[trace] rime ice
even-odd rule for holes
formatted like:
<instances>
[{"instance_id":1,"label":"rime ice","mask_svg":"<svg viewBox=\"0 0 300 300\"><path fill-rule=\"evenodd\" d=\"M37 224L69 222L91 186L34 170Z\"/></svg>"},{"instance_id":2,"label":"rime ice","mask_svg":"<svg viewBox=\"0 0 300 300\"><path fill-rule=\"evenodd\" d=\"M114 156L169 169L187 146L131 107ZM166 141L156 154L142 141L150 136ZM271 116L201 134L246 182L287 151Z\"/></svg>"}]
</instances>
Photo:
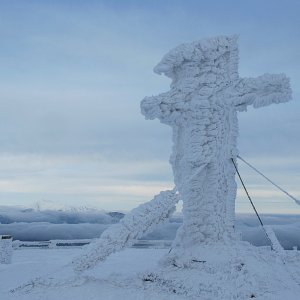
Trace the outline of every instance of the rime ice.
<instances>
[{"instance_id":1,"label":"rime ice","mask_svg":"<svg viewBox=\"0 0 300 300\"><path fill-rule=\"evenodd\" d=\"M157 74L164 74L172 79L171 90L158 96L146 97L141 104L141 111L148 120L157 118L163 123L172 127L174 147L170 160L173 170L176 187L171 191L162 192L149 202L141 205L128 214L120 223L112 226L96 241L87 246L83 254L73 260L72 266L77 272L91 268L111 254L131 245L138 238L166 220L172 214L179 199L183 199L183 224L178 230L171 256L166 256L166 261L175 259L179 265L193 260L199 248L216 243L230 244L235 238L234 224L236 191L235 170L232 160L236 160L238 152L237 147L238 126L237 111L245 111L250 104L255 108L271 104L289 101L291 97L289 81L284 74L274 75L266 74L256 78L240 78L238 74L238 56L237 37L220 37L198 41L188 44L183 44L170 51L154 69Z\"/></svg>"},{"instance_id":2,"label":"rime ice","mask_svg":"<svg viewBox=\"0 0 300 300\"><path fill-rule=\"evenodd\" d=\"M157 119L173 128L173 150L170 160L173 170L175 184L183 201L183 225L178 231L174 246L181 249L188 249L196 246L218 242L225 242L234 238L234 224L236 191L235 172L231 159L236 160L238 152L237 147L238 125L237 112L246 110L248 105L252 105L256 108L274 103L285 102L291 100L291 92L288 79L284 74L275 75L265 74L256 78L240 78L238 72L238 53L237 38L221 36L178 46L165 55L162 60L153 70L159 74L164 74L172 79L171 90L158 96L146 97L141 104L142 114L148 119Z\"/></svg>"},{"instance_id":3,"label":"rime ice","mask_svg":"<svg viewBox=\"0 0 300 300\"><path fill-rule=\"evenodd\" d=\"M157 195L150 201L139 206L126 215L118 224L113 225L103 232L100 238L86 247L85 252L73 260L73 268L77 271L82 271L95 266L98 262L106 259L110 254L128 247L132 246L136 239L140 238L145 234L152 231L156 226L162 223L170 217L175 212L175 206L179 199L179 197L175 190L170 191L164 191Z\"/></svg>"}]
</instances>

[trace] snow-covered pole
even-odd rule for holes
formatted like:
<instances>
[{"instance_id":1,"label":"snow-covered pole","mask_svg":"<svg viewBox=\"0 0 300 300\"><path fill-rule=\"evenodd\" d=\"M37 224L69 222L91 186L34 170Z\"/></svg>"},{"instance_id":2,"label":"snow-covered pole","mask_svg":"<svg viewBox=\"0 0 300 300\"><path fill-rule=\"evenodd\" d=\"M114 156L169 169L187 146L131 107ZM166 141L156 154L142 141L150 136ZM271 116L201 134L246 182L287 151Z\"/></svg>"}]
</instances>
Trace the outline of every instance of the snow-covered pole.
<instances>
[{"instance_id":1,"label":"snow-covered pole","mask_svg":"<svg viewBox=\"0 0 300 300\"><path fill-rule=\"evenodd\" d=\"M120 222L111 226L102 233L101 237L85 247L84 251L72 261L72 266L76 272L80 272L93 267L99 262L104 261L107 257L113 253L121 250L134 244L134 242L145 234L150 232L155 229L155 227L169 219L176 209L176 205L179 200L179 196L175 188L174 190L162 191L150 201L142 204L127 214L125 216Z\"/></svg>"},{"instance_id":2,"label":"snow-covered pole","mask_svg":"<svg viewBox=\"0 0 300 300\"><path fill-rule=\"evenodd\" d=\"M11 261L13 251L12 244L12 237L9 235L4 235L0 236L0 263L3 264L9 264Z\"/></svg>"}]
</instances>

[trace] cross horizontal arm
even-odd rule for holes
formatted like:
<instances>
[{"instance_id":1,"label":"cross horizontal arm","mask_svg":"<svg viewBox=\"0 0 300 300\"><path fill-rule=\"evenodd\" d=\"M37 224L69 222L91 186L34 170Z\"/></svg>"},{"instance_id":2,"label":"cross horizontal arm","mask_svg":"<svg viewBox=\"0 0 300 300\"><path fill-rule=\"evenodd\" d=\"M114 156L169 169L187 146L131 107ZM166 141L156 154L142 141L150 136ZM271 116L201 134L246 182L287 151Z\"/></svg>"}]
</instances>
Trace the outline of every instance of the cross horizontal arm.
<instances>
[{"instance_id":1,"label":"cross horizontal arm","mask_svg":"<svg viewBox=\"0 0 300 300\"><path fill-rule=\"evenodd\" d=\"M246 110L248 105L253 105L254 108L258 108L260 107L267 106L274 103L278 104L279 103L286 102L291 100L291 90L289 80L284 74L278 74L274 75L270 74L265 74L255 78L241 78L236 86L236 98L234 102L238 110Z\"/></svg>"},{"instance_id":2,"label":"cross horizontal arm","mask_svg":"<svg viewBox=\"0 0 300 300\"><path fill-rule=\"evenodd\" d=\"M171 96L169 91L164 93L163 93L156 96L146 97L142 100L141 105L141 111L147 120L148 119L152 120L156 118L162 121L163 120L170 115L171 112L173 111L171 101Z\"/></svg>"}]
</instances>

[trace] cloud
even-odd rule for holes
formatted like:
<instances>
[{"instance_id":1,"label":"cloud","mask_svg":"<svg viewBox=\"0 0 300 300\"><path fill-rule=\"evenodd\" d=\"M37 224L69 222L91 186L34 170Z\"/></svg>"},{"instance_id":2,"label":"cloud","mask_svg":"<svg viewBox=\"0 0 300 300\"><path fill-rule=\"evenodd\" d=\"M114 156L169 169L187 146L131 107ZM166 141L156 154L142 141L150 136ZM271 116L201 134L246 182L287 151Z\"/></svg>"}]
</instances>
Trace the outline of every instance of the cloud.
<instances>
[{"instance_id":1,"label":"cloud","mask_svg":"<svg viewBox=\"0 0 300 300\"><path fill-rule=\"evenodd\" d=\"M56 210L50 209L45 209L45 204L48 205L50 204L46 202L47 203L38 203L36 209L31 208L27 208L9 207L0 206L0 224L25 223L35 223L44 222L56 224L60 224L64 223L69 224L90 223L95 224L110 224L115 223L119 221L119 217L122 217L122 214L115 214L117 217L110 213L103 211L95 209L88 209L84 207L80 208L73 208Z\"/></svg>"},{"instance_id":2,"label":"cloud","mask_svg":"<svg viewBox=\"0 0 300 300\"><path fill-rule=\"evenodd\" d=\"M298 2L282 3L254 1L243 4L231 1L225 3L190 1L186 3L179 1L128 1L124 2L90 1L86 3L79 1L53 1L49 2L27 1L10 1L1 5L0 18L0 29L3 45L0 50L0 94L1 98L0 121L0 180L0 203L28 204L45 198L59 202L76 204L85 203L107 208L130 209L135 205L150 198L150 194L173 184L171 169L167 162L171 151L171 129L157 122L145 121L140 112L139 103L143 97L157 94L168 89L170 82L167 78L153 74L152 69L166 51L180 43L213 35L239 33L240 37L240 76L258 76L265 72L286 72L291 78L295 101L300 97L299 80L299 31ZM300 122L299 115L300 103L294 102L239 114L240 126L239 145L241 156L257 162L256 167L264 169L277 182L285 185L299 197L299 161L298 157ZM255 188L254 195L259 199L278 199L277 195L257 182L249 171L243 170L243 176ZM242 207L246 206L242 197ZM283 208L292 211L293 207Z\"/></svg>"},{"instance_id":3,"label":"cloud","mask_svg":"<svg viewBox=\"0 0 300 300\"><path fill-rule=\"evenodd\" d=\"M95 238L100 236L101 234L109 225L99 224L53 224L38 222L40 223L17 223L13 224L1 225L0 234L4 234L5 233L13 236L16 240L37 241L44 241L54 239L62 240L85 239L90 239Z\"/></svg>"},{"instance_id":4,"label":"cloud","mask_svg":"<svg viewBox=\"0 0 300 300\"><path fill-rule=\"evenodd\" d=\"M0 234L8 234L13 236L15 240L34 241L52 240L57 239L63 240L74 239L90 239L99 237L103 231L111 225L119 221L124 215L117 212L109 213L100 210L84 208L78 209L63 209L59 210L47 209L42 209L43 205L49 205L49 203L41 203L40 209L34 209L11 207L0 207ZM300 247L300 226L299 215L265 214L260 216L265 225L271 225L277 237L282 245L285 249L291 249L295 246ZM236 221L236 230L241 233L243 240L247 241L256 246L261 246L269 244L264 232L254 214L238 214ZM151 233L141 239L160 240L174 240L176 232L182 222L182 218L180 214L175 214L169 221L164 224L159 226Z\"/></svg>"},{"instance_id":5,"label":"cloud","mask_svg":"<svg viewBox=\"0 0 300 300\"><path fill-rule=\"evenodd\" d=\"M155 160L129 159L121 159L107 158L97 154L73 155L41 154L19 155L6 154L0 157L0 179L0 203L21 204L29 206L42 200L54 201L57 205L80 206L88 206L113 210L128 210L143 202L151 199L159 192L173 187L171 176L171 168L166 161Z\"/></svg>"}]
</instances>

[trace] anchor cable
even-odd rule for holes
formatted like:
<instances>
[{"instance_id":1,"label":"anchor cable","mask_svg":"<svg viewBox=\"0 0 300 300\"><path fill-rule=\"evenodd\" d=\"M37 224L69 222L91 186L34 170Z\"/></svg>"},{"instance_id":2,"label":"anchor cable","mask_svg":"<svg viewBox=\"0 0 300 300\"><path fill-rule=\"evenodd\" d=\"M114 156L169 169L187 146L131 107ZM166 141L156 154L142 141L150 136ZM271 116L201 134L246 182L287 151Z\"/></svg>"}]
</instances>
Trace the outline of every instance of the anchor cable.
<instances>
[{"instance_id":1,"label":"anchor cable","mask_svg":"<svg viewBox=\"0 0 300 300\"><path fill-rule=\"evenodd\" d=\"M271 249L274 250L273 243L266 230L263 223L261 218L260 217L256 208L251 198L243 181L237 167L235 162L233 158L231 158L233 164L240 180L248 198L257 217L265 233L265 234L271 245Z\"/></svg>"},{"instance_id":2,"label":"anchor cable","mask_svg":"<svg viewBox=\"0 0 300 300\"><path fill-rule=\"evenodd\" d=\"M275 183L261 172L258 170L252 165L244 159L242 157L238 156L237 157L252 169L264 178L278 189L288 196L289 197L298 205L300 205L300 200L297 199L282 188Z\"/></svg>"}]
</instances>

